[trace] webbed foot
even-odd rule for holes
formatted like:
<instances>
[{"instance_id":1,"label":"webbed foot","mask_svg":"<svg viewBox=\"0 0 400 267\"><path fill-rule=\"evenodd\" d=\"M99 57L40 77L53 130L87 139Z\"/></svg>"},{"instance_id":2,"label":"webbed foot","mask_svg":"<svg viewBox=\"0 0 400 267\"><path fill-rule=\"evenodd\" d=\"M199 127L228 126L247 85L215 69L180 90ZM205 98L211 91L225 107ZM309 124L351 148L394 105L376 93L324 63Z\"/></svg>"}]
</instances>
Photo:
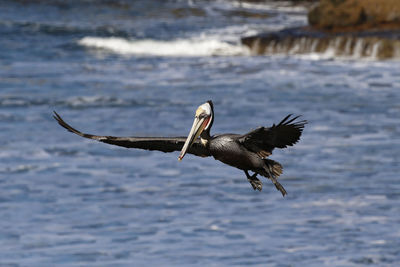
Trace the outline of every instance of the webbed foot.
<instances>
[{"instance_id":1,"label":"webbed foot","mask_svg":"<svg viewBox=\"0 0 400 267\"><path fill-rule=\"evenodd\" d=\"M261 181L257 178L257 173L255 173L251 176L249 175L247 171L245 171L245 173L249 182L255 191L256 190L262 191L262 185L263 185Z\"/></svg>"},{"instance_id":2,"label":"webbed foot","mask_svg":"<svg viewBox=\"0 0 400 267\"><path fill-rule=\"evenodd\" d=\"M255 179L248 179L248 180L255 191L256 190L262 191L262 182L257 178L253 178Z\"/></svg>"}]
</instances>

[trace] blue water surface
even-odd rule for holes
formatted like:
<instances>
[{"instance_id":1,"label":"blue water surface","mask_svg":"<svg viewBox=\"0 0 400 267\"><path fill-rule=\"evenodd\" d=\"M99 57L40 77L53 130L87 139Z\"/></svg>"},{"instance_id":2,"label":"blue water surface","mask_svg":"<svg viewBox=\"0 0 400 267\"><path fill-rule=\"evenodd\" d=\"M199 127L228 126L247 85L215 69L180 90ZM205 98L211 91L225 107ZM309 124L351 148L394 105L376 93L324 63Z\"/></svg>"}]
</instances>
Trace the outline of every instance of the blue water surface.
<instances>
[{"instance_id":1,"label":"blue water surface","mask_svg":"<svg viewBox=\"0 0 400 267\"><path fill-rule=\"evenodd\" d=\"M232 1L3 1L0 5L0 234L0 266L359 266L363 265L396 266L400 261L400 90L400 63L396 61L348 60L327 60L290 56L253 56L228 49L246 49L238 42L242 35L306 23L305 10L300 7L278 7L274 5L247 5ZM243 172L209 158L198 158L189 154L181 163L177 159L178 154L125 149L80 138L60 127L51 116L54 109L73 126L83 131L96 134L126 136L184 136L189 132L196 107L211 98L215 103L214 133L244 133L260 125L268 126L279 121L289 113L302 114L309 122L299 143L288 149L274 151L272 157L285 167L280 180L289 193L285 198L265 179L262 193L253 191ZM187 56L184 50L199 42L211 48L209 55ZM97 38L98 45L83 45L81 41L86 37ZM109 40L127 41L128 52ZM166 44L166 56L156 55L160 44ZM133 52L144 41L147 54ZM219 45L229 45L223 52ZM241 10L259 15L251 16Z\"/></svg>"}]
</instances>

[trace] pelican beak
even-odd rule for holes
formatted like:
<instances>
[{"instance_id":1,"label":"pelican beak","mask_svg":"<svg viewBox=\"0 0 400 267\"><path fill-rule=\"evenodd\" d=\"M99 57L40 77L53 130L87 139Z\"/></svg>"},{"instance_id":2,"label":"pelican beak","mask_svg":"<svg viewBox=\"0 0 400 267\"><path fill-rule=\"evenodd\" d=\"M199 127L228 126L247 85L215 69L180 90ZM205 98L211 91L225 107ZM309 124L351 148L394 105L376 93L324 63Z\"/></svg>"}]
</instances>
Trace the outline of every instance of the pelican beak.
<instances>
[{"instance_id":1,"label":"pelican beak","mask_svg":"<svg viewBox=\"0 0 400 267\"><path fill-rule=\"evenodd\" d=\"M178 158L178 160L182 160L186 153L188 148L189 148L198 137L201 134L208 123L210 117L205 116L205 117L200 116L196 115L192 127L183 147L180 154Z\"/></svg>"}]
</instances>

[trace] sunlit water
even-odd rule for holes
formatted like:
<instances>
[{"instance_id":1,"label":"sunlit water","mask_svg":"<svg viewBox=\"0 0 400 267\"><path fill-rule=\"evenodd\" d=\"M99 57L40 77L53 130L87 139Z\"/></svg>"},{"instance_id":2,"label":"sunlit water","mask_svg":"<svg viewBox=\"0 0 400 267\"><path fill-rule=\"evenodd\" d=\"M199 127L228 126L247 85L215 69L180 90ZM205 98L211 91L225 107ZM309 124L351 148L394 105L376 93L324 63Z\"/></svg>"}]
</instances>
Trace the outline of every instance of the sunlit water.
<instances>
[{"instance_id":1,"label":"sunlit water","mask_svg":"<svg viewBox=\"0 0 400 267\"><path fill-rule=\"evenodd\" d=\"M107 5L108 1L85 2L24 4L5 1L0 8L0 127L0 266L298 266L355 266L365 264L394 267L400 260L400 155L400 63L395 61L322 60L315 57L249 56L238 40L242 35L305 23L304 10L300 8L279 8L268 6L244 6L250 11L268 15L263 18L240 16L240 4L233 2L138 1ZM186 135L190 128L196 107L211 98L215 105L214 133L244 133L260 125L268 126L290 113L300 114L309 121L300 142L292 148L274 151L272 158L282 163L284 172L280 180L289 193L285 198L265 179L263 192L254 192L242 172L209 158L199 158L189 155L180 163L177 154L124 149L80 138L60 128L51 116L54 109L74 126L86 132L109 135L165 136Z\"/></svg>"}]
</instances>

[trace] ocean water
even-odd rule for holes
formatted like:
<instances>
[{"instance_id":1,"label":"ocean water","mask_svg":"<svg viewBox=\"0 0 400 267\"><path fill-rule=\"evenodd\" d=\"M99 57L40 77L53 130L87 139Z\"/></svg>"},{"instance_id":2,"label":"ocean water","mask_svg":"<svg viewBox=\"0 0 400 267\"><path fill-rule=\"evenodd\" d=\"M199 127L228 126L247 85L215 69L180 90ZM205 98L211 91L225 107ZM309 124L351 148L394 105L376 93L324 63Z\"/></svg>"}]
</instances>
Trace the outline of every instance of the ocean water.
<instances>
[{"instance_id":1,"label":"ocean water","mask_svg":"<svg viewBox=\"0 0 400 267\"><path fill-rule=\"evenodd\" d=\"M0 9L0 266L360 266L364 265L397 266L400 261L400 61L389 61L332 59L317 55L293 56L255 56L239 43L242 36L306 24L306 8L284 4L252 4L234 1L1 1ZM271 158L280 162L285 168L280 180L289 194L284 198L265 178L263 192L253 191L243 172L209 158L198 158L188 154L182 162L177 161L178 154L125 149L80 138L62 129L51 116L54 109L73 126L87 133L124 136L182 136L189 132L196 107L210 98L215 102L215 118L212 133L244 133L260 125L268 126L290 113L299 114L309 121L300 142L293 147L275 151Z\"/></svg>"}]
</instances>

